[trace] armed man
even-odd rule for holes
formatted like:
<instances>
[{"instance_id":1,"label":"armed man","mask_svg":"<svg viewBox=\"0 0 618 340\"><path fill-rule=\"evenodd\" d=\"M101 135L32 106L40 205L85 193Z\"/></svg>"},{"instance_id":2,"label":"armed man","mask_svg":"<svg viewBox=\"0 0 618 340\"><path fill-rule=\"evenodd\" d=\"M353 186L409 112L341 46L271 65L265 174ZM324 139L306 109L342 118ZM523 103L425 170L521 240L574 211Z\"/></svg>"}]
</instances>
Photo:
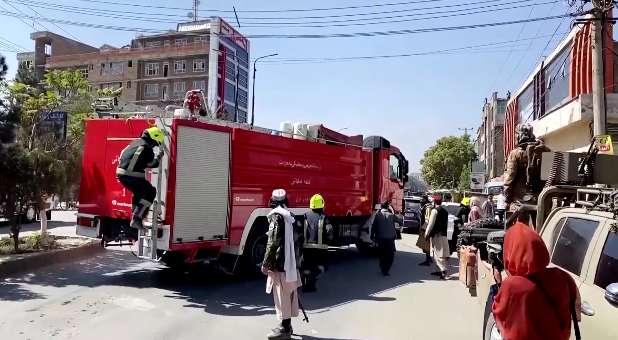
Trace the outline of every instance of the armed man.
<instances>
[{"instance_id":1,"label":"armed man","mask_svg":"<svg viewBox=\"0 0 618 340\"><path fill-rule=\"evenodd\" d=\"M529 124L522 124L517 127L517 147L509 153L506 164L506 168L504 176L504 193L507 204L515 202L533 202L541 191L543 186L540 176L540 169L542 153L551 150L545 146L542 140L536 138L533 132L533 127Z\"/></svg>"},{"instance_id":2,"label":"armed man","mask_svg":"<svg viewBox=\"0 0 618 340\"><path fill-rule=\"evenodd\" d=\"M157 168L163 155L163 150L159 148L159 152L155 157L154 148L161 146L164 140L164 134L162 130L157 127L151 127L143 131L142 135L123 150L119 158L119 163L116 172L117 177L120 183L133 194L132 201L132 218L129 226L136 229L144 229L143 220L146 215L156 196L156 190L146 178L145 172L147 168Z\"/></svg>"}]
</instances>

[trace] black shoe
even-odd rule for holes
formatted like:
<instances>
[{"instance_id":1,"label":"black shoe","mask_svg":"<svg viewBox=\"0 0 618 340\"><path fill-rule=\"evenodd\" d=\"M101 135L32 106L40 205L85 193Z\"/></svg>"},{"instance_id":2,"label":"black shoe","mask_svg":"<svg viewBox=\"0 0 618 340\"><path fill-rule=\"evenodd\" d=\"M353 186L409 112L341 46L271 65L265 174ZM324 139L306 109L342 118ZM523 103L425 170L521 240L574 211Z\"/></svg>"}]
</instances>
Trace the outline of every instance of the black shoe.
<instances>
[{"instance_id":1,"label":"black shoe","mask_svg":"<svg viewBox=\"0 0 618 340\"><path fill-rule=\"evenodd\" d=\"M440 279L444 280L448 280L447 272L445 271L443 272L441 272L440 275Z\"/></svg>"},{"instance_id":2,"label":"black shoe","mask_svg":"<svg viewBox=\"0 0 618 340\"><path fill-rule=\"evenodd\" d=\"M279 326L271 331L267 336L268 339L273 340L284 340L291 339L292 333L292 331L291 326L287 331L283 326Z\"/></svg>"},{"instance_id":3,"label":"black shoe","mask_svg":"<svg viewBox=\"0 0 618 340\"><path fill-rule=\"evenodd\" d=\"M431 263L430 262L426 260L427 261L424 261L420 263L417 264L420 266L429 266Z\"/></svg>"},{"instance_id":4,"label":"black shoe","mask_svg":"<svg viewBox=\"0 0 618 340\"><path fill-rule=\"evenodd\" d=\"M390 273L388 272L382 272L382 275L385 276L390 276Z\"/></svg>"},{"instance_id":5,"label":"black shoe","mask_svg":"<svg viewBox=\"0 0 618 340\"><path fill-rule=\"evenodd\" d=\"M439 271L434 272L430 273L431 275L436 276L442 276L443 272Z\"/></svg>"}]
</instances>

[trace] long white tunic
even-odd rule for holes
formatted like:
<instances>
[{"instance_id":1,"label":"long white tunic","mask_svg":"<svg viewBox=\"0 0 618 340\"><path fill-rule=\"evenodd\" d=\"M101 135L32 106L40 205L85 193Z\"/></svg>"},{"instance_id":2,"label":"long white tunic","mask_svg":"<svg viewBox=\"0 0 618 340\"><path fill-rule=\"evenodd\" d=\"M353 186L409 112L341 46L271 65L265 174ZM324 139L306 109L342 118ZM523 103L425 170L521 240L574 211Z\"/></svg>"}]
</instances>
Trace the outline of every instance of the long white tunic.
<instances>
[{"instance_id":1,"label":"long white tunic","mask_svg":"<svg viewBox=\"0 0 618 340\"><path fill-rule=\"evenodd\" d=\"M432 236L431 238L431 245L432 255L438 257L450 257L450 251L447 237L439 234ZM437 210L433 209L431 212L427 228L424 237L430 235L432 229L434 228L437 216Z\"/></svg>"}]
</instances>

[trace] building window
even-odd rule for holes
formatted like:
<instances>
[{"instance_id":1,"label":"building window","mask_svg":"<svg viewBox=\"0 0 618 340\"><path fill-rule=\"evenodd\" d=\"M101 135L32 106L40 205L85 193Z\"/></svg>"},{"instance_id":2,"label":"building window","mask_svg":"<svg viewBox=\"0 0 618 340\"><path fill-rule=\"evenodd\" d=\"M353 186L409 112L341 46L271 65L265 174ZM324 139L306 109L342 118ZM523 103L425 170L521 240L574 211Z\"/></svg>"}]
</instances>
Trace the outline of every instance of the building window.
<instances>
[{"instance_id":1,"label":"building window","mask_svg":"<svg viewBox=\"0 0 618 340\"><path fill-rule=\"evenodd\" d=\"M150 42L146 42L145 45L146 48L153 48L162 46L160 41L148 41Z\"/></svg>"},{"instance_id":2,"label":"building window","mask_svg":"<svg viewBox=\"0 0 618 340\"><path fill-rule=\"evenodd\" d=\"M225 100L229 102L234 103L235 101L235 86L232 84L226 81L225 84Z\"/></svg>"},{"instance_id":3,"label":"building window","mask_svg":"<svg viewBox=\"0 0 618 340\"><path fill-rule=\"evenodd\" d=\"M132 60L128 60L127 64L130 69L132 66Z\"/></svg>"},{"instance_id":4,"label":"building window","mask_svg":"<svg viewBox=\"0 0 618 340\"><path fill-rule=\"evenodd\" d=\"M164 47L168 47L171 46L171 41L169 40L165 40L163 45Z\"/></svg>"},{"instance_id":5,"label":"building window","mask_svg":"<svg viewBox=\"0 0 618 340\"><path fill-rule=\"evenodd\" d=\"M94 65L92 64L89 65L89 70L94 70Z\"/></svg>"},{"instance_id":6,"label":"building window","mask_svg":"<svg viewBox=\"0 0 618 340\"><path fill-rule=\"evenodd\" d=\"M154 97L158 96L158 84L145 84L145 96L148 97Z\"/></svg>"},{"instance_id":7,"label":"building window","mask_svg":"<svg viewBox=\"0 0 618 340\"><path fill-rule=\"evenodd\" d=\"M196 59L194 60L193 61L193 72L204 72L206 67L206 64L204 59Z\"/></svg>"},{"instance_id":8,"label":"building window","mask_svg":"<svg viewBox=\"0 0 618 340\"><path fill-rule=\"evenodd\" d=\"M175 46L180 47L178 46L183 46L187 45L187 39L185 38L181 38L183 39L176 39L175 42Z\"/></svg>"},{"instance_id":9,"label":"building window","mask_svg":"<svg viewBox=\"0 0 618 340\"><path fill-rule=\"evenodd\" d=\"M102 63L101 66L101 70L100 74L105 76L108 75L120 75L124 73L124 62L112 62L108 63Z\"/></svg>"},{"instance_id":10,"label":"building window","mask_svg":"<svg viewBox=\"0 0 618 340\"><path fill-rule=\"evenodd\" d=\"M194 38L194 43L197 44L202 44L207 42L208 40L208 36L204 35L202 35Z\"/></svg>"},{"instance_id":11,"label":"building window","mask_svg":"<svg viewBox=\"0 0 618 340\"><path fill-rule=\"evenodd\" d=\"M180 61L175 61L174 65L174 69L175 73L185 73L186 71L186 62L183 60L178 60Z\"/></svg>"},{"instance_id":12,"label":"building window","mask_svg":"<svg viewBox=\"0 0 618 340\"><path fill-rule=\"evenodd\" d=\"M205 91L206 89L206 81L204 80L198 80L193 82L193 89L197 89Z\"/></svg>"},{"instance_id":13,"label":"building window","mask_svg":"<svg viewBox=\"0 0 618 340\"><path fill-rule=\"evenodd\" d=\"M52 52L52 45L50 44L45 44L44 47L44 52L46 56L51 56Z\"/></svg>"},{"instance_id":14,"label":"building window","mask_svg":"<svg viewBox=\"0 0 618 340\"><path fill-rule=\"evenodd\" d=\"M248 101L247 92L239 88L238 91L238 105L241 107L247 108Z\"/></svg>"},{"instance_id":15,"label":"building window","mask_svg":"<svg viewBox=\"0 0 618 340\"><path fill-rule=\"evenodd\" d=\"M131 85L131 81L127 81L126 86L127 88L131 88L132 84Z\"/></svg>"},{"instance_id":16,"label":"building window","mask_svg":"<svg viewBox=\"0 0 618 340\"><path fill-rule=\"evenodd\" d=\"M248 81L246 72L239 71L238 80L239 86L241 86L245 88L248 88Z\"/></svg>"},{"instance_id":17,"label":"building window","mask_svg":"<svg viewBox=\"0 0 618 340\"><path fill-rule=\"evenodd\" d=\"M147 63L145 66L145 74L148 76L155 76L159 74L159 63Z\"/></svg>"},{"instance_id":18,"label":"building window","mask_svg":"<svg viewBox=\"0 0 618 340\"><path fill-rule=\"evenodd\" d=\"M88 79L89 73L89 72L88 68L84 68L79 70L83 78L84 79Z\"/></svg>"},{"instance_id":19,"label":"building window","mask_svg":"<svg viewBox=\"0 0 618 340\"><path fill-rule=\"evenodd\" d=\"M236 73L236 67L233 63L227 62L226 63L225 78L229 80L235 81Z\"/></svg>"},{"instance_id":20,"label":"building window","mask_svg":"<svg viewBox=\"0 0 618 340\"><path fill-rule=\"evenodd\" d=\"M600 222L579 218L567 218L566 223L562 226L561 231L556 241L551 258L551 262L560 267L578 276L580 275L584 259L585 258L591 241Z\"/></svg>"},{"instance_id":21,"label":"building window","mask_svg":"<svg viewBox=\"0 0 618 340\"><path fill-rule=\"evenodd\" d=\"M186 85L184 81L180 81L182 82L175 82L174 85L174 94L178 96L183 95L185 94L186 90Z\"/></svg>"}]
</instances>

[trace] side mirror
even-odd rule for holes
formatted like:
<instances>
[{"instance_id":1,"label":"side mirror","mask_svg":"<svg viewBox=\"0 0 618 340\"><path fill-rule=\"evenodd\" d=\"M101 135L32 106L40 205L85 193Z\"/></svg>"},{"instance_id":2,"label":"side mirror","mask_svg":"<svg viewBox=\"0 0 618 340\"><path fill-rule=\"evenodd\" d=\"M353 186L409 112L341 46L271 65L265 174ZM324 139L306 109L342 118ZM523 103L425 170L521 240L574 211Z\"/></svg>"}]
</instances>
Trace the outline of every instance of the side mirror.
<instances>
[{"instance_id":1,"label":"side mirror","mask_svg":"<svg viewBox=\"0 0 618 340\"><path fill-rule=\"evenodd\" d=\"M612 283L606 287L605 294L605 299L612 304L616 306L618 306L618 283Z\"/></svg>"}]
</instances>

